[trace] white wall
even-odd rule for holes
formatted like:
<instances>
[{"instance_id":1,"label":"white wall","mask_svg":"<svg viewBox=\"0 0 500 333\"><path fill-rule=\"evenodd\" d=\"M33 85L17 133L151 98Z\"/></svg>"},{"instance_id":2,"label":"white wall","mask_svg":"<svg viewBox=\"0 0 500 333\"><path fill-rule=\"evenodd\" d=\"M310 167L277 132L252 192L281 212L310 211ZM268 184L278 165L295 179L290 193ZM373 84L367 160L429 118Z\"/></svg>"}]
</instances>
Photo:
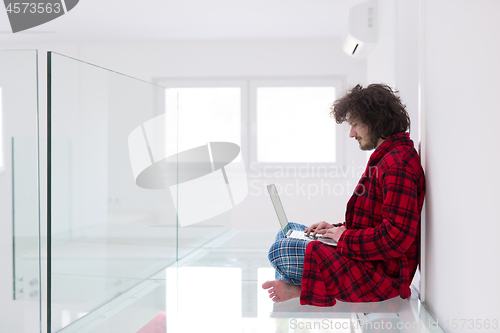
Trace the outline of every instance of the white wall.
<instances>
[{"instance_id":1,"label":"white wall","mask_svg":"<svg viewBox=\"0 0 500 333\"><path fill-rule=\"evenodd\" d=\"M377 41L370 52L367 58L367 79L368 83L385 83L394 88L396 84L396 24L397 22L396 17L397 11L396 4L396 0L386 0L384 1L377 1L377 16L376 20L377 34Z\"/></svg>"},{"instance_id":2,"label":"white wall","mask_svg":"<svg viewBox=\"0 0 500 333\"><path fill-rule=\"evenodd\" d=\"M417 148L419 139L418 108L418 77L419 73L418 60L419 51L418 32L419 2L412 0L386 0L378 2L378 39L367 58L367 83L385 83L397 89L402 100L406 107L411 119L410 135Z\"/></svg>"},{"instance_id":3,"label":"white wall","mask_svg":"<svg viewBox=\"0 0 500 333\"><path fill-rule=\"evenodd\" d=\"M397 28L395 31L396 36L395 57L395 63L396 67L395 76L395 87L399 90L399 94L406 107L411 119L411 124L410 135L415 144L418 149L419 135L419 126L418 105L419 97L418 93L419 67L419 32L418 28L419 10L419 5L418 1L410 0L398 0L396 3L396 24Z\"/></svg>"},{"instance_id":4,"label":"white wall","mask_svg":"<svg viewBox=\"0 0 500 333\"><path fill-rule=\"evenodd\" d=\"M497 258L500 253L498 208L500 181L498 169L500 162L500 148L497 127L500 122L500 102L497 95L500 90L500 45L499 40L500 22L497 17L500 12L500 2L493 0L477 1L473 0L447 1L425 0L421 22L424 34L423 71L423 108L425 119L424 153L427 182L426 213L426 240L425 303L442 325L455 319L459 323L458 328L448 327L445 332L479 332L478 326L468 329L470 322L462 329L463 319L482 320L483 326L485 319L500 321L500 266Z\"/></svg>"}]
</instances>

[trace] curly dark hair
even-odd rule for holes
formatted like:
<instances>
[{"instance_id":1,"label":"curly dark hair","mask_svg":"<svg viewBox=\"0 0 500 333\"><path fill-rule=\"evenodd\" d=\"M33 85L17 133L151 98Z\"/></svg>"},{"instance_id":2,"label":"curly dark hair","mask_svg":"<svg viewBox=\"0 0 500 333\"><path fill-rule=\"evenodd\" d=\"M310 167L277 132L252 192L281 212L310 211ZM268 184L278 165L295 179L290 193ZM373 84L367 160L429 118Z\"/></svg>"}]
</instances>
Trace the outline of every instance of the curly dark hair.
<instances>
[{"instance_id":1,"label":"curly dark hair","mask_svg":"<svg viewBox=\"0 0 500 333\"><path fill-rule=\"evenodd\" d=\"M397 91L385 84L372 84L365 88L358 84L350 90L342 97L334 102L330 109L330 114L338 124L348 121L360 121L368 126L373 137L385 139L391 135L409 130L411 123L410 118L406 110L406 106L402 103Z\"/></svg>"}]
</instances>

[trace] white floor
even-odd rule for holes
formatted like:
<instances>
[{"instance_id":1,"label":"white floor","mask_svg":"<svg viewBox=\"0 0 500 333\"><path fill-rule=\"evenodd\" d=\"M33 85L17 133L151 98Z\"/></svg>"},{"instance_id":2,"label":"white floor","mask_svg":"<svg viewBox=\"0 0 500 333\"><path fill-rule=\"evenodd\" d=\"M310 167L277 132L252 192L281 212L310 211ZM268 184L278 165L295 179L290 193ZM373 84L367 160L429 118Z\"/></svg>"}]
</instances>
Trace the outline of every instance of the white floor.
<instances>
[{"instance_id":1,"label":"white floor","mask_svg":"<svg viewBox=\"0 0 500 333\"><path fill-rule=\"evenodd\" d=\"M267 292L259 287L265 280L274 279L274 272L267 259L267 251L274 238L275 232L232 230L207 243L164 270L65 328L61 332L128 332L135 333L160 313L166 312L166 332L226 332L230 333L241 332L296 332L442 332L424 307L414 295L409 301L398 298L377 303L347 303L339 302L332 308L323 308L300 305L297 299L275 305L269 298ZM152 333L165 332L165 328L158 327L146 331Z\"/></svg>"}]
</instances>

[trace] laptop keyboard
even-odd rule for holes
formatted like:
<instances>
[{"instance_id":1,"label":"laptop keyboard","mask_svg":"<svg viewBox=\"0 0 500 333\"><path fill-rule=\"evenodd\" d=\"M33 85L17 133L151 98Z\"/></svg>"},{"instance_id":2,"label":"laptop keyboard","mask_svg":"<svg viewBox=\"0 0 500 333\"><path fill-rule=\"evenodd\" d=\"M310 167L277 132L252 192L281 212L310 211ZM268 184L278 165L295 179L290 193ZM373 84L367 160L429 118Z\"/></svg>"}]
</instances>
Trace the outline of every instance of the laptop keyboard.
<instances>
[{"instance_id":1,"label":"laptop keyboard","mask_svg":"<svg viewBox=\"0 0 500 333\"><path fill-rule=\"evenodd\" d=\"M315 240L318 238L316 237L306 235L303 231L293 230L290 235L290 237L298 239L309 240L307 241Z\"/></svg>"}]
</instances>

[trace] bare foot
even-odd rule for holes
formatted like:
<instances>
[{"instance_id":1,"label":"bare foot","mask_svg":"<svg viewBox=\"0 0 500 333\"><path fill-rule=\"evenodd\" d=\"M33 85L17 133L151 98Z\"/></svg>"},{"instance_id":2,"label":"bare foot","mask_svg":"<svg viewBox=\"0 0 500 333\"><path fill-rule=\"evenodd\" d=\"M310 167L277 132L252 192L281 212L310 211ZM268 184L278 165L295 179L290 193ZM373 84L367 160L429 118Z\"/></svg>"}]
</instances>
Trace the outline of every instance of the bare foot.
<instances>
[{"instance_id":1,"label":"bare foot","mask_svg":"<svg viewBox=\"0 0 500 333\"><path fill-rule=\"evenodd\" d=\"M291 299L300 297L301 291L301 287L281 280L274 280L272 281L266 281L262 286L263 289L268 289L269 297L275 302L283 302Z\"/></svg>"}]
</instances>

